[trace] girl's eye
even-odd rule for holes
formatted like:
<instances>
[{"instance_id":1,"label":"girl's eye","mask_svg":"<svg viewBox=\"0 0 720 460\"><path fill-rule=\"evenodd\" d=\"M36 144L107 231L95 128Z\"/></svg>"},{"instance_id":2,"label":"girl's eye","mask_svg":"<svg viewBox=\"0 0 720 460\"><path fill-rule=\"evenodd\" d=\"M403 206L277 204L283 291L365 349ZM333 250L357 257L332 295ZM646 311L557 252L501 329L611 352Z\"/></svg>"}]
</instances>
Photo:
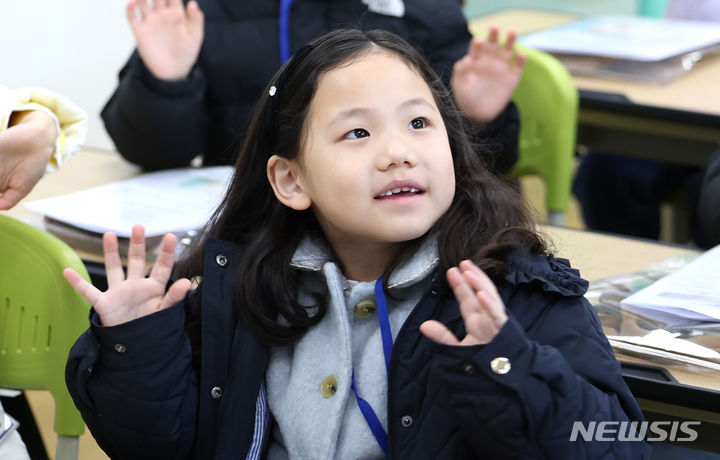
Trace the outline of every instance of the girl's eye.
<instances>
[{"instance_id":1,"label":"girl's eye","mask_svg":"<svg viewBox=\"0 0 720 460\"><path fill-rule=\"evenodd\" d=\"M408 128L409 129L421 129L428 126L427 120L424 118L415 118L409 123Z\"/></svg>"},{"instance_id":2,"label":"girl's eye","mask_svg":"<svg viewBox=\"0 0 720 460\"><path fill-rule=\"evenodd\" d=\"M367 137L371 134L370 133L364 129L361 128L357 128L352 130L345 134L344 138L347 139L357 139Z\"/></svg>"}]
</instances>

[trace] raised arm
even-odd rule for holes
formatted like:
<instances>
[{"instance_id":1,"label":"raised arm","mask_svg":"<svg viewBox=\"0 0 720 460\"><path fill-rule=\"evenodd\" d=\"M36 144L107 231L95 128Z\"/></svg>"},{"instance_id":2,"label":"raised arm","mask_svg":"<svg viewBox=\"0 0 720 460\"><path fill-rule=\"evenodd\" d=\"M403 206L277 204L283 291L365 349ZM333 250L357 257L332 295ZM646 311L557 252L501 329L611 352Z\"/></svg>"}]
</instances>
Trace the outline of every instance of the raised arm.
<instances>
[{"instance_id":1,"label":"raised arm","mask_svg":"<svg viewBox=\"0 0 720 460\"><path fill-rule=\"evenodd\" d=\"M193 452L198 402L197 377L193 369L190 345L184 330L185 317L182 303L178 304L190 287L189 279L180 279L165 290L173 264L175 237L167 234L161 244L161 252L149 276L145 277L145 245L142 227L133 228L129 253L127 277L123 274L115 235L108 233L103 239L109 290L100 292L69 268L64 273L67 279L94 307L91 317L91 327L78 340L71 350L66 370L66 379L69 390L86 423L101 447L113 458L125 459L190 458Z\"/></svg>"},{"instance_id":2,"label":"raised arm","mask_svg":"<svg viewBox=\"0 0 720 460\"><path fill-rule=\"evenodd\" d=\"M584 439L581 434L600 423L608 422L623 435L627 434L631 421L642 421L642 414L621 377L620 369L592 308L582 297L568 297L540 292L538 286L526 285L521 293L524 310L517 313L526 317L541 308L531 326L526 331L516 319L506 313L503 301L492 282L474 265L466 261L448 272L448 280L459 303L466 333L462 342L440 322L428 321L420 328L424 334L444 346L438 347L435 357L437 374L445 381L451 410L478 457L507 458L564 458L605 459L646 458L651 448L642 438L629 442L601 442ZM575 428L576 440L571 439Z\"/></svg>"},{"instance_id":3,"label":"raised arm","mask_svg":"<svg viewBox=\"0 0 720 460\"><path fill-rule=\"evenodd\" d=\"M433 66L453 92L457 105L471 123L469 130L472 139L480 143L488 153L483 157L490 169L499 174L504 174L514 166L518 157L519 114L511 98L524 68L525 56L514 51L515 32L510 31L504 45L499 44L500 31L494 26L487 40L472 37L468 31L466 22L459 18L451 38L440 44L426 43L425 48L426 56Z\"/></svg>"},{"instance_id":4,"label":"raised arm","mask_svg":"<svg viewBox=\"0 0 720 460\"><path fill-rule=\"evenodd\" d=\"M203 153L206 142L209 115L205 103L206 80L200 69L195 67L204 37L204 17L196 2L192 1L185 8L180 0L162 0L151 3L146 0L131 0L127 6L127 16L138 48L120 73L118 88L101 112L106 127L120 153L127 159L147 169L158 169L185 166L196 156Z\"/></svg>"}]
</instances>

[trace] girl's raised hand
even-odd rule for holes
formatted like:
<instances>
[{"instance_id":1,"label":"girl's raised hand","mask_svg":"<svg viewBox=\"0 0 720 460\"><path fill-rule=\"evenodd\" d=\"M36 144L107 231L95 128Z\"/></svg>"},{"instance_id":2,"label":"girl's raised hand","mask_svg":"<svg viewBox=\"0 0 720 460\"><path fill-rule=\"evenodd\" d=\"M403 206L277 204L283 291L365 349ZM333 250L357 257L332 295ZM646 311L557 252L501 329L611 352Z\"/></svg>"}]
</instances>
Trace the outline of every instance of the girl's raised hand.
<instances>
[{"instance_id":1,"label":"girl's raised hand","mask_svg":"<svg viewBox=\"0 0 720 460\"><path fill-rule=\"evenodd\" d=\"M156 78L163 80L181 80L188 76L198 57L204 37L204 15L195 1L190 1L185 9L181 0L138 0L130 0L126 7L126 13L136 40L138 51L145 65Z\"/></svg>"},{"instance_id":2,"label":"girl's raised hand","mask_svg":"<svg viewBox=\"0 0 720 460\"><path fill-rule=\"evenodd\" d=\"M465 346L489 343L497 335L507 320L504 303L500 297L494 284L487 275L469 260L464 260L459 265L448 270L447 277L449 283L459 304L460 310L464 321L466 332L465 338L461 341L443 324L434 320L424 322L420 327L421 332L427 337L441 344L457 346Z\"/></svg>"},{"instance_id":3,"label":"girl's raised hand","mask_svg":"<svg viewBox=\"0 0 720 460\"><path fill-rule=\"evenodd\" d=\"M505 43L501 45L499 41L499 29L493 25L490 30L488 39L473 38L470 43L468 53L455 63L451 80L451 86L458 106L466 116L478 122L488 122L496 118L502 111L508 103L520 79L525 62L525 54L513 51L517 33L511 29L508 33Z\"/></svg>"},{"instance_id":4,"label":"girl's raised hand","mask_svg":"<svg viewBox=\"0 0 720 460\"><path fill-rule=\"evenodd\" d=\"M127 279L124 273L119 253L117 236L112 231L103 235L103 245L108 286L108 291L102 292L85 280L71 268L66 268L63 273L68 282L89 302L93 305L103 326L111 326L125 323L171 306L183 299L191 287L190 281L185 278L175 281L166 292L166 285L171 275L177 238L171 234L164 235L161 244L161 250L149 277L145 277L145 269L146 261L144 228L140 225L135 225L132 231L128 254Z\"/></svg>"}]
</instances>

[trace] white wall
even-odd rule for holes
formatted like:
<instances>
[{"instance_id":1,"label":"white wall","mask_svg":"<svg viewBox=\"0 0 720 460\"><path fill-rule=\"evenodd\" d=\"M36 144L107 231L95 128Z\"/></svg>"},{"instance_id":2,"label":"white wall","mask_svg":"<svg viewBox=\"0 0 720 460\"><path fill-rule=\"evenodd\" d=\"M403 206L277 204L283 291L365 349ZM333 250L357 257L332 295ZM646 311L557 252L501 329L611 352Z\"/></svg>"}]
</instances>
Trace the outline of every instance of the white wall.
<instances>
[{"instance_id":1,"label":"white wall","mask_svg":"<svg viewBox=\"0 0 720 460\"><path fill-rule=\"evenodd\" d=\"M93 147L114 148L106 132L98 114L116 85L117 73L128 57L134 46L131 30L125 19L125 0L0 0L0 83L9 87L15 87L32 85L50 88L67 96L87 111L89 115L89 131L86 144Z\"/></svg>"}]
</instances>

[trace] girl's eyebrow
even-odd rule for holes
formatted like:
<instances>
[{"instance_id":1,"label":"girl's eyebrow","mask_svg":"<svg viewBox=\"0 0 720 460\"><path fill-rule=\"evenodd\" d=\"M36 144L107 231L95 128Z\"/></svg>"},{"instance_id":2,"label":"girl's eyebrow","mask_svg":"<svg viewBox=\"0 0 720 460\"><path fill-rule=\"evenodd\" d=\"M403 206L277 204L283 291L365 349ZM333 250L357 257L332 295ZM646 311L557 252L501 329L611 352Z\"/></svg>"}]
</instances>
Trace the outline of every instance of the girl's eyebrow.
<instances>
[{"instance_id":1,"label":"girl's eyebrow","mask_svg":"<svg viewBox=\"0 0 720 460\"><path fill-rule=\"evenodd\" d=\"M401 109L410 106L425 106L436 112L436 108L423 97L416 97L408 100L400 104L398 108Z\"/></svg>"},{"instance_id":2,"label":"girl's eyebrow","mask_svg":"<svg viewBox=\"0 0 720 460\"><path fill-rule=\"evenodd\" d=\"M339 112L329 123L330 126L340 121L359 115L364 115L373 114L377 110L366 107L353 107ZM436 108L423 97L414 97L403 102L398 106L398 110L414 106L425 106L436 112Z\"/></svg>"}]
</instances>

